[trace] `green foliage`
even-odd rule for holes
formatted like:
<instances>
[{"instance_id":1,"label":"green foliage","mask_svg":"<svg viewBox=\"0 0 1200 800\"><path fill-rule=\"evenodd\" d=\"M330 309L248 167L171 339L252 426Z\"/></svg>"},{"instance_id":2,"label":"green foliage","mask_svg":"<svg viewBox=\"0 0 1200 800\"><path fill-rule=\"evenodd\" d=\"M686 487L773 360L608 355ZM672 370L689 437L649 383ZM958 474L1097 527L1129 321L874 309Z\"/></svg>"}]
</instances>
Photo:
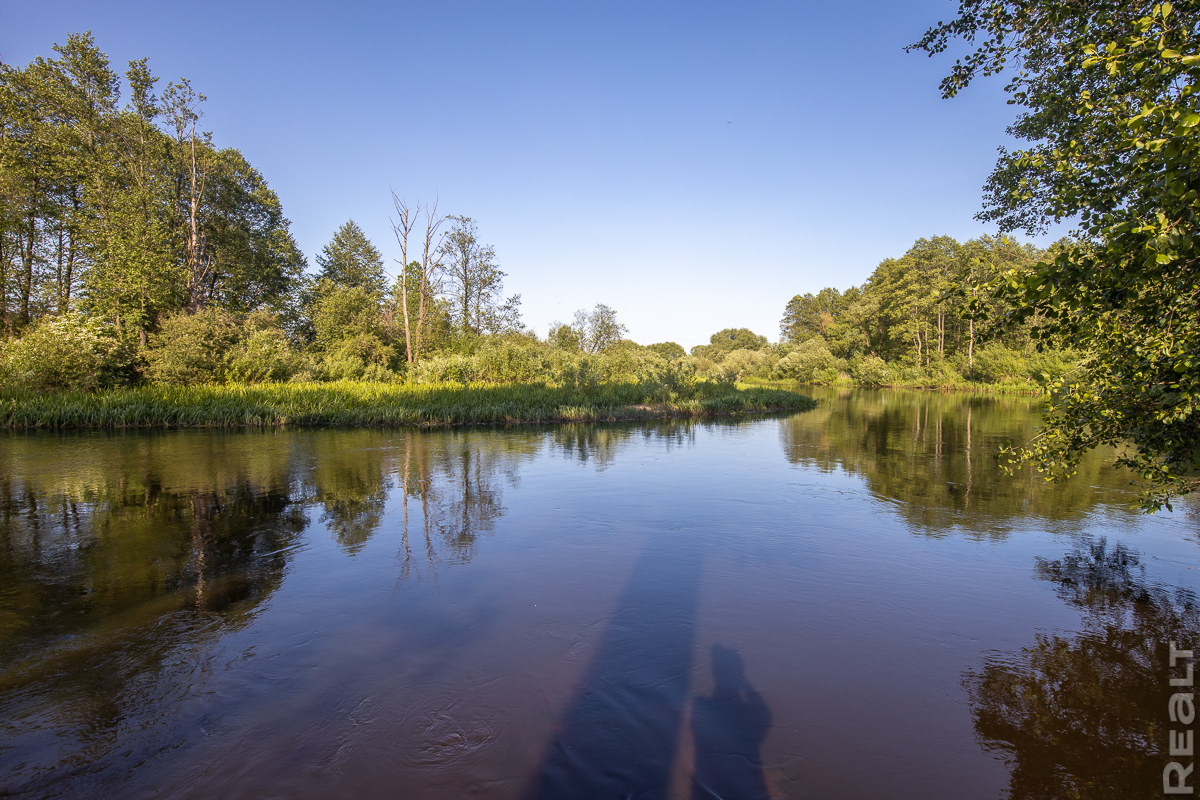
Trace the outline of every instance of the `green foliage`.
<instances>
[{"instance_id":1,"label":"green foliage","mask_svg":"<svg viewBox=\"0 0 1200 800\"><path fill-rule=\"evenodd\" d=\"M730 328L717 332L710 337L710 344L693 347L691 352L693 356L703 357L715 361L721 361L725 355L735 350L748 350L759 351L767 347L768 343L766 338L744 328L734 329Z\"/></svg>"},{"instance_id":2,"label":"green foliage","mask_svg":"<svg viewBox=\"0 0 1200 800\"><path fill-rule=\"evenodd\" d=\"M652 344L645 346L665 359L672 360L682 358L687 354L686 350L680 345L672 341Z\"/></svg>"},{"instance_id":3,"label":"green foliage","mask_svg":"<svg viewBox=\"0 0 1200 800\"><path fill-rule=\"evenodd\" d=\"M869 387L874 387L891 385L896 377L886 362L880 357L868 354L854 359L851 363L851 373L854 379L858 384Z\"/></svg>"},{"instance_id":4,"label":"green foliage","mask_svg":"<svg viewBox=\"0 0 1200 800\"><path fill-rule=\"evenodd\" d=\"M329 350L345 339L365 335L380 338L382 333L382 316L378 296L359 286L340 286L324 280L318 287L312 318L317 347Z\"/></svg>"},{"instance_id":5,"label":"green foliage","mask_svg":"<svg viewBox=\"0 0 1200 800\"><path fill-rule=\"evenodd\" d=\"M223 382L227 375L226 355L240 337L240 329L234 317L218 309L210 308L193 314L183 312L172 315L163 321L159 331L149 337L149 342L142 355L146 365L145 372L151 383L179 386Z\"/></svg>"},{"instance_id":6,"label":"green foliage","mask_svg":"<svg viewBox=\"0 0 1200 800\"><path fill-rule=\"evenodd\" d=\"M605 304L597 304L591 313L581 310L577 311L571 328L582 350L589 353L602 353L622 340L627 328L617 320L616 311Z\"/></svg>"},{"instance_id":7,"label":"green foliage","mask_svg":"<svg viewBox=\"0 0 1200 800\"><path fill-rule=\"evenodd\" d=\"M787 304L780 328L784 341L801 342L816 336L827 336L836 318L842 315L851 304L858 299L859 290L853 287L843 294L835 288L829 287L823 289L816 295L809 293L797 295Z\"/></svg>"},{"instance_id":8,"label":"green foliage","mask_svg":"<svg viewBox=\"0 0 1200 800\"><path fill-rule=\"evenodd\" d=\"M490 337L482 341L472 354L447 354L427 359L415 369L414 378L418 383L438 383L450 381L493 384L516 383L537 383L584 388L613 383L635 383L668 387L667 391L674 391L693 381L694 370L689 365L675 364L649 349L627 342L613 346L603 353L585 353L567 350L521 337Z\"/></svg>"},{"instance_id":9,"label":"green foliage","mask_svg":"<svg viewBox=\"0 0 1200 800\"><path fill-rule=\"evenodd\" d=\"M0 65L0 327L18 332L43 315L79 310L112 323L120 338L143 340L162 316L213 305L241 314L259 307L276 307L287 298L305 265L278 200L262 177L235 148L215 148L209 136L196 130L203 98L183 79L156 96L156 81L143 60L131 62L126 75L132 96L122 108L119 77L89 34L71 34L65 44L53 47L58 58L36 58L24 68Z\"/></svg>"},{"instance_id":10,"label":"green foliage","mask_svg":"<svg viewBox=\"0 0 1200 800\"><path fill-rule=\"evenodd\" d=\"M556 321L550 325L547 340L552 347L572 352L577 352L583 349L579 333L571 326Z\"/></svg>"},{"instance_id":11,"label":"green foliage","mask_svg":"<svg viewBox=\"0 0 1200 800\"><path fill-rule=\"evenodd\" d=\"M1007 306L1003 324L1030 327L1039 342L1068 343L1089 353L1077 371L1049 383L1050 405L1040 435L1014 454L1057 479L1071 475L1084 452L1107 444L1122 447L1118 460L1158 489L1143 499L1149 510L1200 487L1200 334L1200 99L1195 89L1200 78L1200 6L1140 2L1072 4L997 0L962 0L957 18L931 28L915 48L938 53L958 37L975 43L976 51L956 64L941 86L950 98L977 76L999 71L1011 57L1023 63L1006 88L1022 111L1010 132L1030 145L1015 152L1003 152L989 181L983 218L998 221L1003 229L1041 230L1050 221L1079 219L1079 237L1034 265L1006 270L991 283L993 298Z\"/></svg>"},{"instance_id":12,"label":"green foliage","mask_svg":"<svg viewBox=\"0 0 1200 800\"><path fill-rule=\"evenodd\" d=\"M817 336L803 342L777 363L775 370L775 377L809 383L826 380L831 371L835 379L839 368L845 365L831 353L822 337Z\"/></svg>"},{"instance_id":13,"label":"green foliage","mask_svg":"<svg viewBox=\"0 0 1200 800\"><path fill-rule=\"evenodd\" d=\"M248 384L286 381L301 370L303 363L299 354L295 352L283 330L269 324L247 325L248 330L238 342L232 346L226 357L226 375L229 381Z\"/></svg>"},{"instance_id":14,"label":"green foliage","mask_svg":"<svg viewBox=\"0 0 1200 800\"><path fill-rule=\"evenodd\" d=\"M68 313L63 315L43 317L21 338L0 343L0 384L39 390L51 390L71 388L91 390L113 382L123 361L128 361L128 355L110 329L93 320L87 320L77 313Z\"/></svg>"},{"instance_id":15,"label":"green foliage","mask_svg":"<svg viewBox=\"0 0 1200 800\"><path fill-rule=\"evenodd\" d=\"M338 229L329 243L325 245L315 259L321 269L317 280L326 281L339 288L358 288L370 295L382 295L386 285L382 256L354 221L350 219Z\"/></svg>"},{"instance_id":16,"label":"green foliage","mask_svg":"<svg viewBox=\"0 0 1200 800\"><path fill-rule=\"evenodd\" d=\"M633 382L583 387L514 384L499 386L453 384L405 385L383 382L341 382L329 383L295 383L252 386L152 386L95 393L71 392L38 393L20 389L0 389L0 427L12 429L46 428L181 427L237 428L288 425L430 425L616 421L679 417L695 418L779 411L805 411L816 406L810 397L789 391L759 387L739 389L727 384L697 383L690 397L669 400L658 399L662 388Z\"/></svg>"},{"instance_id":17,"label":"green foliage","mask_svg":"<svg viewBox=\"0 0 1200 800\"><path fill-rule=\"evenodd\" d=\"M366 332L361 332L342 339L329 348L320 363L319 374L324 380L361 380L378 381L391 380L394 376L388 366L397 363L397 355L394 348L386 344L376 335Z\"/></svg>"},{"instance_id":18,"label":"green foliage","mask_svg":"<svg viewBox=\"0 0 1200 800\"><path fill-rule=\"evenodd\" d=\"M977 379L988 383L999 382L1005 379L1020 378L1026 377L1028 372L1026 364L1020 354L1009 349L1002 342L993 341L978 350L975 356L974 374Z\"/></svg>"}]
</instances>

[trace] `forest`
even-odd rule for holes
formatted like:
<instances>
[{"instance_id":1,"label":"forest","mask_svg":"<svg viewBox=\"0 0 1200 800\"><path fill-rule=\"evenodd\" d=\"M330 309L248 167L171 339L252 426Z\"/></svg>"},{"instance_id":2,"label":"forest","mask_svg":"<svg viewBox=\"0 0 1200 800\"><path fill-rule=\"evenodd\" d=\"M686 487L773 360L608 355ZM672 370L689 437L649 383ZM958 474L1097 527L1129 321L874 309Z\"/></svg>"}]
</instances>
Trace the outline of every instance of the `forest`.
<instances>
[{"instance_id":1,"label":"forest","mask_svg":"<svg viewBox=\"0 0 1200 800\"><path fill-rule=\"evenodd\" d=\"M0 69L0 375L5 387L37 390L341 381L586 384L591 383L775 380L920 385L1015 382L1028 389L1043 373L1062 374L1076 354L1036 351L1027 330L992 328L965 317L970 298L954 288L1009 267L1033 263L1047 254L1005 238L959 243L944 236L920 240L903 256L883 261L864 286L797 296L785 305L778 344L746 329L724 329L690 353L674 342L640 345L629 340L615 310L602 304L551 325L544 340L528 330L521 317L520 295L503 296L504 273L494 248L480 241L475 220L391 195L391 223L401 255L399 274L389 278L380 252L353 220L347 220L309 264L295 243L279 198L238 149L218 146L202 126L204 97L184 78L161 87L144 60L130 62L122 79L89 34L77 34L55 49L57 57Z\"/></svg>"}]
</instances>

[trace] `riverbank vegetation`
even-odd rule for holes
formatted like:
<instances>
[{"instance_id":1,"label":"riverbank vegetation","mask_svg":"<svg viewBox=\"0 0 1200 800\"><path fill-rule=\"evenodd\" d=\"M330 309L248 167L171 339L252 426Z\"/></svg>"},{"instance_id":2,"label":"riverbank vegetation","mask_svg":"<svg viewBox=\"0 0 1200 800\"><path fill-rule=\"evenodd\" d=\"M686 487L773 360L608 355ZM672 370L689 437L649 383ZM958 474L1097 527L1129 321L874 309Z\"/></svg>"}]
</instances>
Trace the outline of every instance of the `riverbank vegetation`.
<instances>
[{"instance_id":1,"label":"riverbank vegetation","mask_svg":"<svg viewBox=\"0 0 1200 800\"><path fill-rule=\"evenodd\" d=\"M612 421L671 418L701 418L811 409L816 403L801 393L763 387L740 388L727 384L697 381L672 391L661 386L633 383L609 383L598 386L577 386L456 384L403 385L379 382L342 381L327 383L245 385L149 386L93 392L79 391L35 392L17 389L0 390L0 427L24 429L184 427L227 428L328 425L416 425L497 424Z\"/></svg>"}]
</instances>

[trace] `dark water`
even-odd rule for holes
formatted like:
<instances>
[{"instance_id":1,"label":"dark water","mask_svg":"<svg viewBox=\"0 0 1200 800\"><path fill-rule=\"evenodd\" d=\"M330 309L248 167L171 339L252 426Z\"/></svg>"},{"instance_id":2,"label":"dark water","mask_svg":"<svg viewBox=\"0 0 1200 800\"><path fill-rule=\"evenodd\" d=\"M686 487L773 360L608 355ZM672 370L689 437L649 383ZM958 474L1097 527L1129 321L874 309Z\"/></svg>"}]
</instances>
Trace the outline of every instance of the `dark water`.
<instances>
[{"instance_id":1,"label":"dark water","mask_svg":"<svg viewBox=\"0 0 1200 800\"><path fill-rule=\"evenodd\" d=\"M21 797L780 798L1159 798L1169 730L1167 641L1197 642L1198 525L1185 506L1151 519L1130 512L1128 479L1095 458L1065 487L1047 486L1031 473L1002 478L990 455L997 444L1029 435L1036 420L1032 400L889 392L823 393L820 409L782 420L501 430L25 435L0 438L0 795Z\"/></svg>"}]
</instances>

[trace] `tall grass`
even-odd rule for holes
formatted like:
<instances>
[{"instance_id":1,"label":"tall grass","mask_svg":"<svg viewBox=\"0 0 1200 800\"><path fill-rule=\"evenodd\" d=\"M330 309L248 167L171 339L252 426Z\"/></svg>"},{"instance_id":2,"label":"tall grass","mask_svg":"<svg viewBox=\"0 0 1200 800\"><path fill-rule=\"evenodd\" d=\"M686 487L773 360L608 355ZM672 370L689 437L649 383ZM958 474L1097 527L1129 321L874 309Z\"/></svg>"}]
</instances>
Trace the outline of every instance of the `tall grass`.
<instances>
[{"instance_id":1,"label":"tall grass","mask_svg":"<svg viewBox=\"0 0 1200 800\"><path fill-rule=\"evenodd\" d=\"M763 387L737 388L727 384L698 382L683 396L673 393L663 398L661 388L628 382L580 388L525 384L496 385L452 384L401 385L392 383L343 381L332 383L297 383L246 385L154 386L98 391L36 391L12 388L0 390L0 427L11 429L182 427L236 428L245 427L339 425L438 425L608 421L677 417L702 417L778 411L808 410L816 404L811 398L792 391Z\"/></svg>"}]
</instances>

